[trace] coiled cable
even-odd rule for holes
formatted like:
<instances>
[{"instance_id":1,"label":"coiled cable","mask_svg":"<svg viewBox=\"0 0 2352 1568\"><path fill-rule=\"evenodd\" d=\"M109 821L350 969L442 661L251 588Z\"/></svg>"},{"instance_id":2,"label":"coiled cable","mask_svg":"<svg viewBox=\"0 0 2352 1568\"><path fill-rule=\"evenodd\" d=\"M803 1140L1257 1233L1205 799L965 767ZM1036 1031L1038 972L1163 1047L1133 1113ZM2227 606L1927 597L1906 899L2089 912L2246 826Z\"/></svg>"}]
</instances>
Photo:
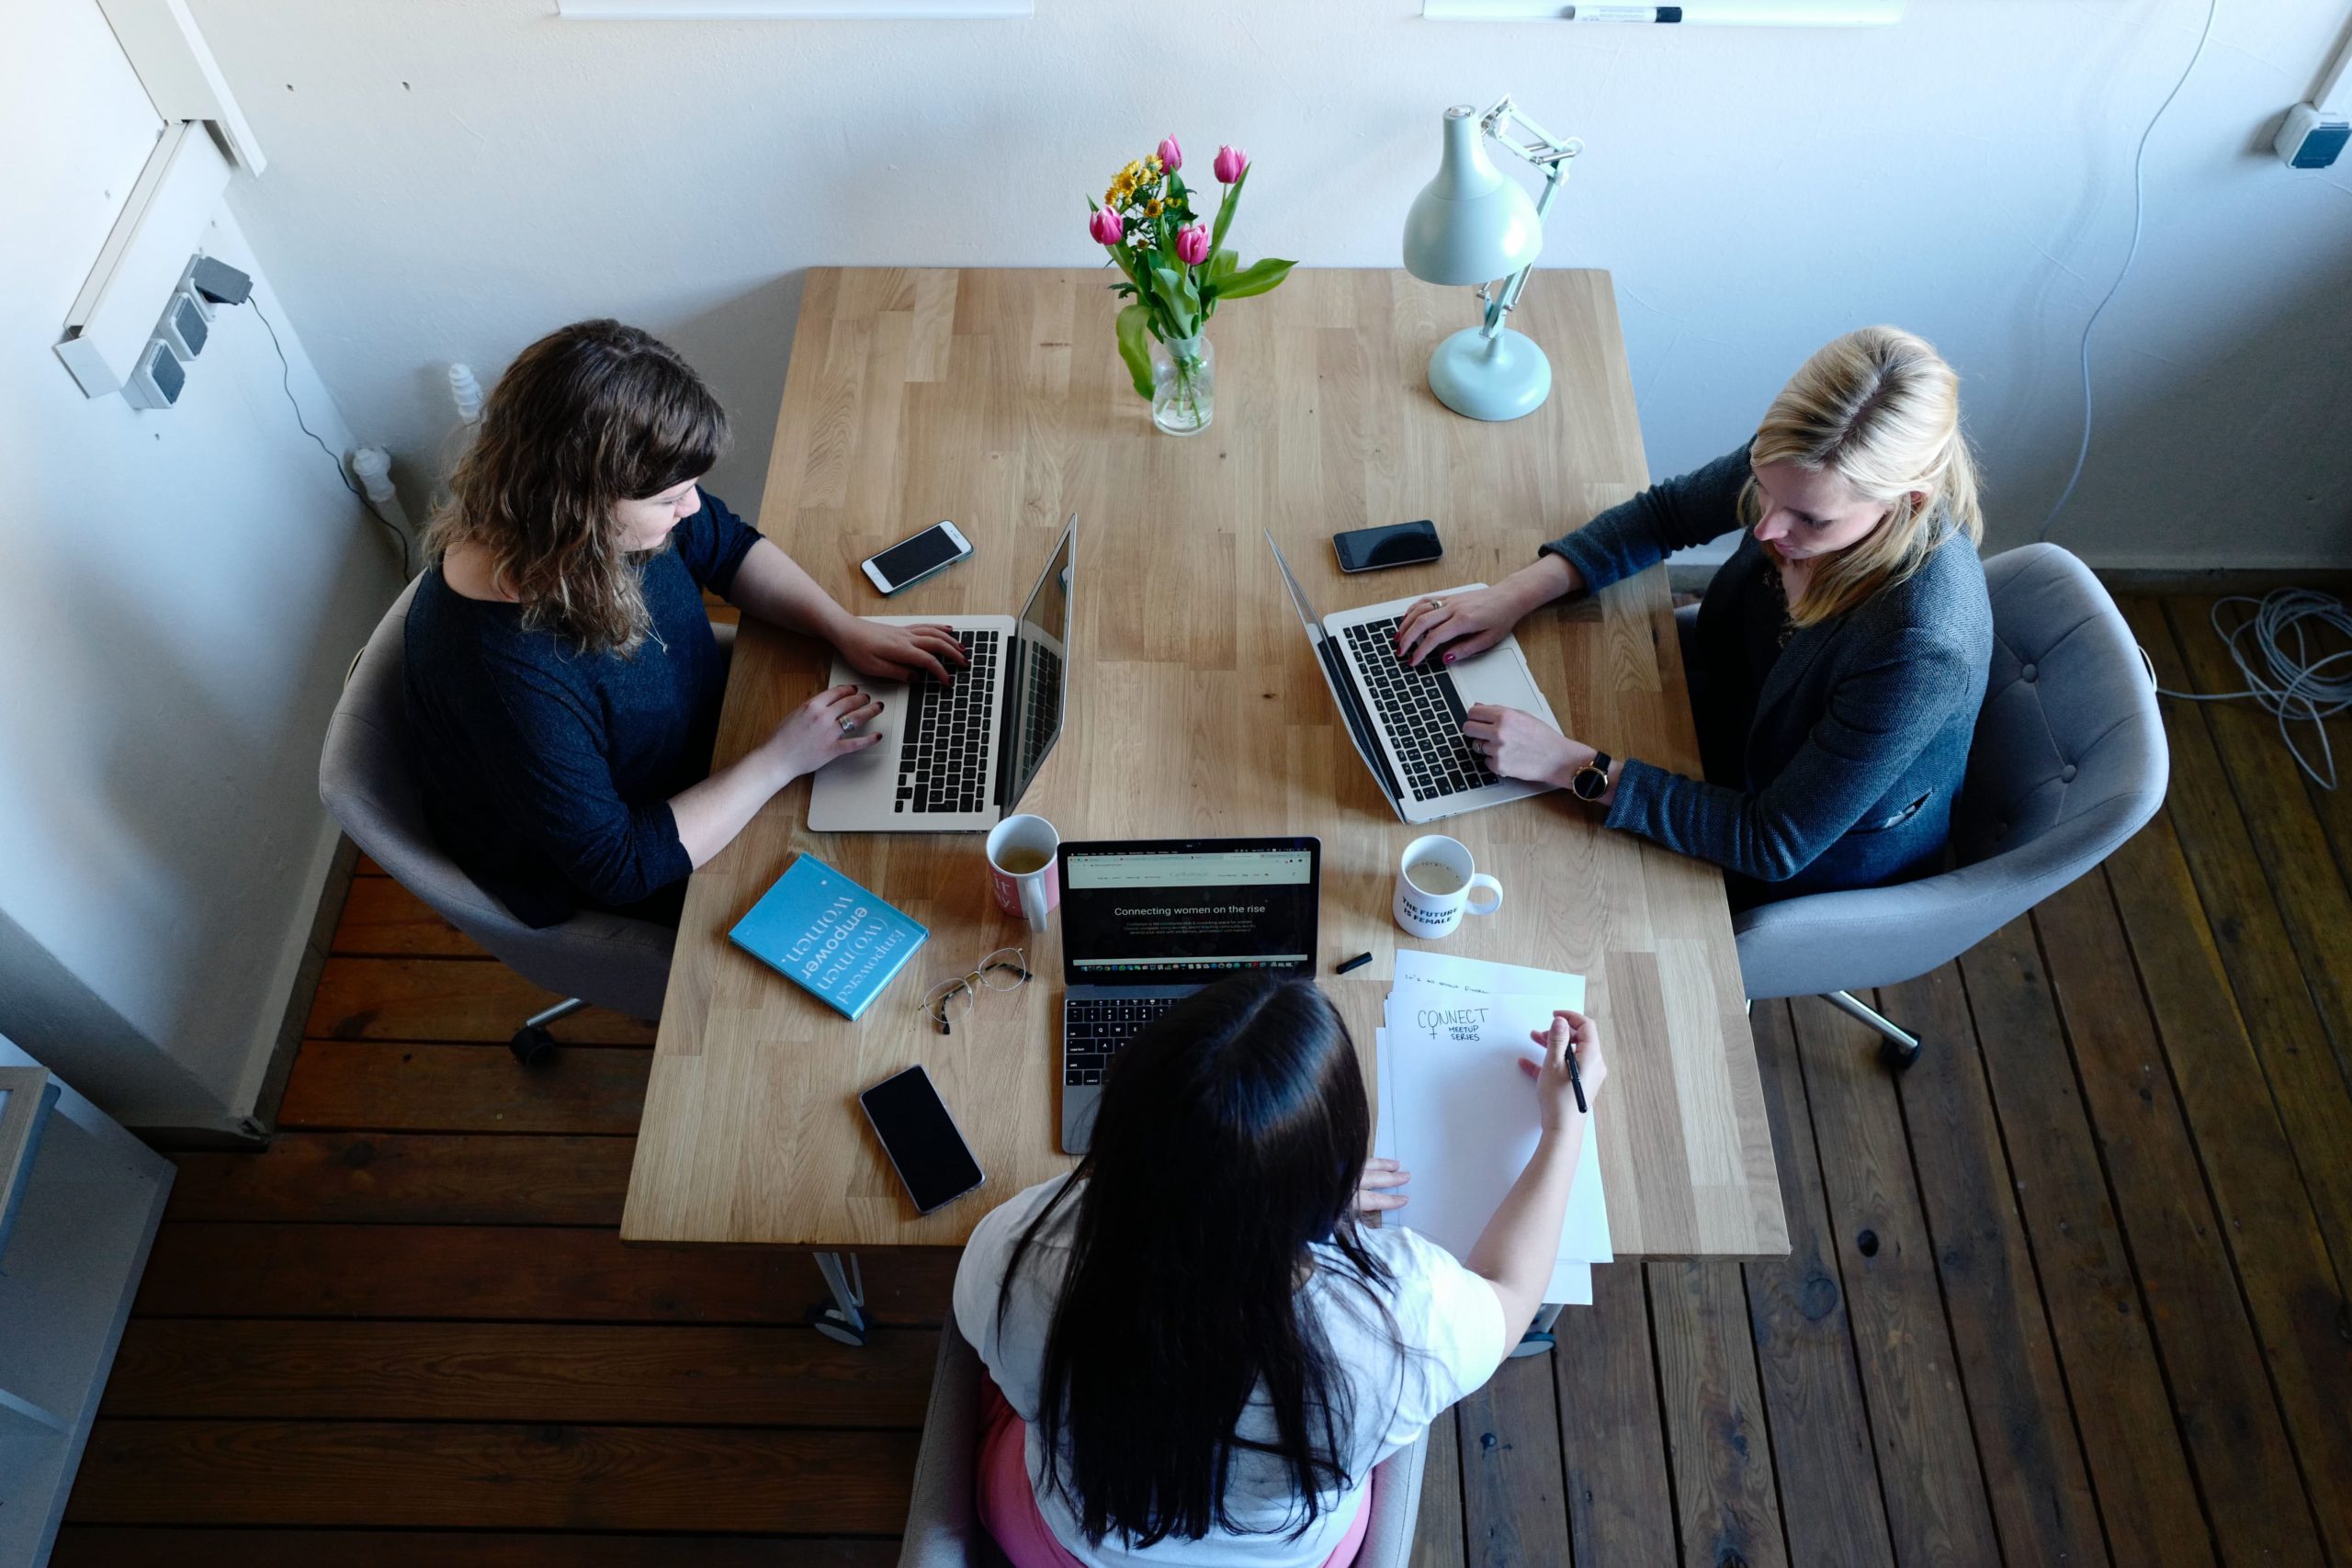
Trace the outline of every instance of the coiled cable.
<instances>
[{"instance_id":1,"label":"coiled cable","mask_svg":"<svg viewBox=\"0 0 2352 1568\"><path fill-rule=\"evenodd\" d=\"M2217 600L2209 616L2246 684L2244 690L2216 694L2156 689L2161 695L2199 702L2252 699L2278 718L2281 738L2305 775L2324 788L2335 790L2338 779L2325 720L2352 709L2352 611L2336 596L2310 589L2281 587L2259 598L2235 594ZM2295 738L2294 725L2308 723L2316 734L2321 761L2316 767ZM2249 604L2254 610L2233 626L2224 626L2224 607ZM2343 646L2321 652L2322 640L2331 633Z\"/></svg>"}]
</instances>

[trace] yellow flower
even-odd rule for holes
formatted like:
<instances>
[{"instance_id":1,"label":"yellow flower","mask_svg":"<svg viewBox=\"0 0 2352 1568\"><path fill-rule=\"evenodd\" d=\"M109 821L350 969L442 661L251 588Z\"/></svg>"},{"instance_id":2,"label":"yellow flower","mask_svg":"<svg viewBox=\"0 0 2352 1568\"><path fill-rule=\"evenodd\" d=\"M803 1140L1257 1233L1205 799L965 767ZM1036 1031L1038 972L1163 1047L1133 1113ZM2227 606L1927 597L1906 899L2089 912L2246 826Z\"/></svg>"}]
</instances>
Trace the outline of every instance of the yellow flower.
<instances>
[{"instance_id":1,"label":"yellow flower","mask_svg":"<svg viewBox=\"0 0 2352 1568\"><path fill-rule=\"evenodd\" d=\"M1148 156L1147 161L1149 168L1155 175L1160 172L1164 169L1163 162L1157 152Z\"/></svg>"},{"instance_id":2,"label":"yellow flower","mask_svg":"<svg viewBox=\"0 0 2352 1568\"><path fill-rule=\"evenodd\" d=\"M1163 201L1156 197L1148 201L1145 205L1145 212L1148 217L1155 219L1161 215L1164 206Z\"/></svg>"}]
</instances>

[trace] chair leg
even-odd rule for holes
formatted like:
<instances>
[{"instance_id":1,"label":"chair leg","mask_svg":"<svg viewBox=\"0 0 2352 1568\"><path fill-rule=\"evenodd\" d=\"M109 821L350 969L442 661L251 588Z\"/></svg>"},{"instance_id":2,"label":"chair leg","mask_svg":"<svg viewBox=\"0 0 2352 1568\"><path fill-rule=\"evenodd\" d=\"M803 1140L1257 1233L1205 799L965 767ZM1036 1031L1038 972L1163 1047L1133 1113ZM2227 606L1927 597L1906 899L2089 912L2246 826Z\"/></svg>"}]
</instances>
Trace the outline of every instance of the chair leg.
<instances>
[{"instance_id":1,"label":"chair leg","mask_svg":"<svg viewBox=\"0 0 2352 1568\"><path fill-rule=\"evenodd\" d=\"M1880 1057L1891 1070L1899 1072L1909 1068L1917 1060L1921 1045L1919 1038L1900 1027L1847 991L1841 990L1826 994L1823 998L1872 1030L1881 1037Z\"/></svg>"},{"instance_id":2,"label":"chair leg","mask_svg":"<svg viewBox=\"0 0 2352 1568\"><path fill-rule=\"evenodd\" d=\"M588 1006L584 998L570 998L529 1018L510 1040L510 1050L526 1068L545 1066L552 1056L556 1043L547 1026Z\"/></svg>"}]
</instances>

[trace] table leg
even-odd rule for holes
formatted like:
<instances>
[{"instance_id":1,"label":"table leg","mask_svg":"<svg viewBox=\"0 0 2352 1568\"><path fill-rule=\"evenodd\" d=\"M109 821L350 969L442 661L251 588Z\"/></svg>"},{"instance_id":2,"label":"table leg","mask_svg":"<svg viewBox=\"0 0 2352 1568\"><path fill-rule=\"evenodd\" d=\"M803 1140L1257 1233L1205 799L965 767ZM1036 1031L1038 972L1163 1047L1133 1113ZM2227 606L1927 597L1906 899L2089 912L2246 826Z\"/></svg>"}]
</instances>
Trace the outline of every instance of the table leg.
<instances>
[{"instance_id":1,"label":"table leg","mask_svg":"<svg viewBox=\"0 0 2352 1568\"><path fill-rule=\"evenodd\" d=\"M868 1320L863 1313L864 1296L862 1271L856 1255L850 1255L844 1270L842 1253L820 1250L813 1258L831 1294L831 1303L820 1303L808 1309L808 1321L821 1334L845 1344L862 1348L866 1342Z\"/></svg>"}]
</instances>

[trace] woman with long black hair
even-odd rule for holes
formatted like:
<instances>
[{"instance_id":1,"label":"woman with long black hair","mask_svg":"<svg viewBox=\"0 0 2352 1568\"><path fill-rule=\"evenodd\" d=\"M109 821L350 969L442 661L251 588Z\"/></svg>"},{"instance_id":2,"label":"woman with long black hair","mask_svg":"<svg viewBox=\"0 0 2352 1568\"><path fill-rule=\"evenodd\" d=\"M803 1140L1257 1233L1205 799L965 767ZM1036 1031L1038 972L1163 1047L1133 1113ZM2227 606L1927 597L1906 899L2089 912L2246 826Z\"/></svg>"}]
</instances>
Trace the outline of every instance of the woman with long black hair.
<instances>
[{"instance_id":1,"label":"woman with long black hair","mask_svg":"<svg viewBox=\"0 0 2352 1568\"><path fill-rule=\"evenodd\" d=\"M1070 1177L1025 1190L979 1223L958 1270L953 1308L995 1383L977 1485L981 1518L1017 1568L1165 1564L1304 1568L1351 1563L1365 1526L1373 1467L1490 1377L1541 1303L1588 1121L1573 1100L1568 1053L1574 1052L1589 1103L1607 1074L1592 1023L1576 1012L1556 1014L1541 1064L1523 1060L1544 1127L1536 1152L1464 1263L1407 1228L1360 1228L1358 1213L1402 1208L1405 1171L1366 1157L1372 1121L1354 1047L1337 1011L1310 981L1239 976L1190 998L1123 1050L1106 1076L1091 1152Z\"/></svg>"}]
</instances>

